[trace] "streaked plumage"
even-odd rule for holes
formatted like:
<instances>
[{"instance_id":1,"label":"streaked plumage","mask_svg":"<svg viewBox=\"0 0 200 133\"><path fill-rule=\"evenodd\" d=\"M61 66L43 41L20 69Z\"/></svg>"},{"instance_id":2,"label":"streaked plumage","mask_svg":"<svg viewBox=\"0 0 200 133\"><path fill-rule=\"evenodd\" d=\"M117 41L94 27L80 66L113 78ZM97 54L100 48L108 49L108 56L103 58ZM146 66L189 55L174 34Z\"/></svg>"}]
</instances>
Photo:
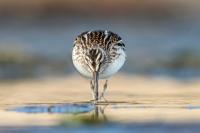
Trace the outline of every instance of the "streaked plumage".
<instances>
[{"instance_id":1,"label":"streaked plumage","mask_svg":"<svg viewBox=\"0 0 200 133\"><path fill-rule=\"evenodd\" d=\"M100 31L90 31L84 32L77 37L74 43L74 45L72 53L72 57L73 63L76 69L84 76L92 80L91 83L91 87L92 89L92 86L94 91L95 87L97 92L94 93L98 93L98 78L103 79L107 79L117 72L123 65L126 59L125 49L125 45L122 41L121 37L114 33L110 31L102 31L98 30ZM99 99L98 94L96 94L94 99L98 100ZM95 73L97 74L96 77L97 83L95 83Z\"/></svg>"}]
</instances>

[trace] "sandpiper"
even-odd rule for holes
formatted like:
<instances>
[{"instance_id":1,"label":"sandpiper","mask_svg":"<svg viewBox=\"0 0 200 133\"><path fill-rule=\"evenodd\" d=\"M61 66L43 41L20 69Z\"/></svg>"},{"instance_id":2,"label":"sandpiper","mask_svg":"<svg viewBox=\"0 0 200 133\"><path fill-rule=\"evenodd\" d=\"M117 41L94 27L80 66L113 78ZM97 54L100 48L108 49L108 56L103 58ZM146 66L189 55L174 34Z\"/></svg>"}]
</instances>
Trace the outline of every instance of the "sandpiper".
<instances>
[{"instance_id":1,"label":"sandpiper","mask_svg":"<svg viewBox=\"0 0 200 133\"><path fill-rule=\"evenodd\" d=\"M92 90L93 99L94 103L96 103L102 98L104 98L105 90L106 92L108 82L108 78L112 76L114 74L119 71L119 70L123 65L126 59L125 46L120 36L110 31L96 30L98 31L88 31L84 32L81 34L75 39L72 54L72 60L75 67L81 75L90 79L90 86ZM106 79L102 93L99 96L99 89L98 80L101 79Z\"/></svg>"}]
</instances>

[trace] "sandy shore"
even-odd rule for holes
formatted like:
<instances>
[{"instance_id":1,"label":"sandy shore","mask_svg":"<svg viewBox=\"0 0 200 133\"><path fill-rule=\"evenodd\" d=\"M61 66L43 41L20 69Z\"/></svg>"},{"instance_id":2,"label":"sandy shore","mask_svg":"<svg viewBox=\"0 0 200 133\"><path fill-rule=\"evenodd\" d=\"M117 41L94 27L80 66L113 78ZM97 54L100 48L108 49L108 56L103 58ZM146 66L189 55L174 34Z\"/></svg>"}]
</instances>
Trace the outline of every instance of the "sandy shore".
<instances>
[{"instance_id":1,"label":"sandy shore","mask_svg":"<svg viewBox=\"0 0 200 133\"><path fill-rule=\"evenodd\" d=\"M104 108L104 113L111 121L126 122L156 122L160 121L165 122L200 122L200 84L199 80L187 81L180 81L169 78L155 78L144 76L132 76L120 74L110 79L109 86L106 96L106 98L110 104ZM91 98L91 93L88 81L77 75L71 75L71 76L59 78L48 78L42 79L11 82L0 82L0 126L14 126L37 125L56 125L65 117L69 117L73 115L47 114L49 113L41 114L31 114L12 112L6 110L17 106L35 104L46 104L69 103L81 103L88 102Z\"/></svg>"}]
</instances>

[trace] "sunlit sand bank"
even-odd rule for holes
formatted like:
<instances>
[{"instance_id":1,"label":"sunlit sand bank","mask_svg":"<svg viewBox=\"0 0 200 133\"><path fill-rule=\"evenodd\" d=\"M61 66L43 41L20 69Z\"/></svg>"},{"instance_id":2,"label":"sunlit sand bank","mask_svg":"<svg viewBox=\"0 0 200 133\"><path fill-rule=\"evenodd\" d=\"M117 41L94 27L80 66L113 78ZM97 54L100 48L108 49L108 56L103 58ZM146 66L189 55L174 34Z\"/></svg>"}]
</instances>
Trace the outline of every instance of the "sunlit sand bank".
<instances>
[{"instance_id":1,"label":"sunlit sand bank","mask_svg":"<svg viewBox=\"0 0 200 133\"><path fill-rule=\"evenodd\" d=\"M164 77L157 78L153 77L143 76L118 74L118 75L112 78L109 83L109 87L106 96L107 102L102 101L100 106L104 109L104 114L110 121L123 122L132 122L136 123L151 122L187 123L200 122L200 83L198 79L189 81L182 81ZM77 103L82 104L89 103L91 99L91 91L89 87L89 82L85 79L77 75L72 75L67 77L39 79L31 80L24 80L12 82L0 82L0 126L17 126L36 125L40 126L53 125L58 125L63 118L74 116L72 114L64 115L47 113L31 114L8 111L6 110L8 109L20 106L29 105L37 105L39 104L50 105L66 103ZM93 112L89 112L90 113L78 114L79 115L89 115Z\"/></svg>"}]
</instances>

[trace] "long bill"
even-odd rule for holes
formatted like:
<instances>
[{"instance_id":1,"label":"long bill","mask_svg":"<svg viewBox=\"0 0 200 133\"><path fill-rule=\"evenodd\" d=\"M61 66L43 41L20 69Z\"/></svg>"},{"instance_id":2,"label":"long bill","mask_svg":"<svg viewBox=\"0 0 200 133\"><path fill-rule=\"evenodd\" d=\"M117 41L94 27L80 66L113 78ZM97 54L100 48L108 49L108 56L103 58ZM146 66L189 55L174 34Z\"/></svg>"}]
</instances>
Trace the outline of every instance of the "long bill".
<instances>
[{"instance_id":1,"label":"long bill","mask_svg":"<svg viewBox=\"0 0 200 133\"><path fill-rule=\"evenodd\" d=\"M93 73L93 77L94 85L95 99L94 98L95 102L97 102L99 98L98 85L99 76L97 71L96 71L94 72Z\"/></svg>"}]
</instances>

